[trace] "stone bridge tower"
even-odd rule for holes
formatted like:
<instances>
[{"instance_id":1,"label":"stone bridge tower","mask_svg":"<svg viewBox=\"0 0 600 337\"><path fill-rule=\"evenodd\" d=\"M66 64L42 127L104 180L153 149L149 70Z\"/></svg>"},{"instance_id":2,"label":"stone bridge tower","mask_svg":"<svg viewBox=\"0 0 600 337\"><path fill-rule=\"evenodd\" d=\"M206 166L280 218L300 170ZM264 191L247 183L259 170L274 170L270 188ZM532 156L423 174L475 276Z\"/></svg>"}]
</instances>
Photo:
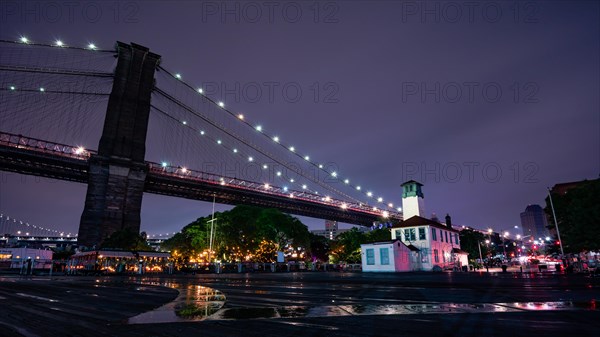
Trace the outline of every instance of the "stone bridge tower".
<instances>
[{"instance_id":1,"label":"stone bridge tower","mask_svg":"<svg viewBox=\"0 0 600 337\"><path fill-rule=\"evenodd\" d=\"M150 108L151 93L154 87L154 75L161 56L150 52L148 48L135 44L117 43L118 60L111 93L109 99L103 130L98 149L98 154L91 157L89 163L89 178L85 204L80 223L78 239L79 245L87 248L98 247L103 240L115 231L129 229L137 233L140 227L140 213L147 168L144 163L146 138Z\"/></svg>"}]
</instances>

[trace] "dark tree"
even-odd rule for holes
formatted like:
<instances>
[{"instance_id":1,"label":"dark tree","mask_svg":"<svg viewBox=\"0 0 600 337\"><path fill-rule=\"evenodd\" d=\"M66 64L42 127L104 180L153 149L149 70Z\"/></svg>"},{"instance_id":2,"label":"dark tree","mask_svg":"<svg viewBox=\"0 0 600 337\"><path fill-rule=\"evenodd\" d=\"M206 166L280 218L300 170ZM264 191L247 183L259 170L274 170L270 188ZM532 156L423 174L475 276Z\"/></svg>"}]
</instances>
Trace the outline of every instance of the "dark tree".
<instances>
[{"instance_id":1,"label":"dark tree","mask_svg":"<svg viewBox=\"0 0 600 337\"><path fill-rule=\"evenodd\" d=\"M101 243L101 248L107 248L138 251L137 250L145 251L152 250L152 246L151 248L146 241L146 234L143 232L139 234L129 229L125 229L113 233Z\"/></svg>"},{"instance_id":2,"label":"dark tree","mask_svg":"<svg viewBox=\"0 0 600 337\"><path fill-rule=\"evenodd\" d=\"M326 237L309 233L310 249L311 256L313 261L327 262L329 258L330 244L330 240Z\"/></svg>"},{"instance_id":3,"label":"dark tree","mask_svg":"<svg viewBox=\"0 0 600 337\"><path fill-rule=\"evenodd\" d=\"M584 251L596 251L600 249L600 213L600 179L590 181L586 181L562 194L553 193L552 198L558 223L560 233L565 253L578 253ZM551 223L555 222L552 216L549 198L546 196L546 206L545 210Z\"/></svg>"}]
</instances>

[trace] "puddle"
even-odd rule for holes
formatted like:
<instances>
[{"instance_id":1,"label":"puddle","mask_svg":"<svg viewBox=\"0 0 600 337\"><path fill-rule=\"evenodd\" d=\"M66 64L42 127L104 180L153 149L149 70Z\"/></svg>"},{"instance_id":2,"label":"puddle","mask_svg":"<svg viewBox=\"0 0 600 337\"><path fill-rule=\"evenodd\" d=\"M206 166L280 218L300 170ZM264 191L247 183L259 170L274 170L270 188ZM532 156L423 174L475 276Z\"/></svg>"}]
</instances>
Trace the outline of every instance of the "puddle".
<instances>
[{"instance_id":1,"label":"puddle","mask_svg":"<svg viewBox=\"0 0 600 337\"><path fill-rule=\"evenodd\" d=\"M595 301L589 302L573 302L513 303L482 303L476 304L454 303L422 304L400 304L378 305L340 305L307 307L301 306L288 306L272 308L257 307L253 308L231 308L222 310L207 319L212 320L262 319L275 318L303 318L363 315L393 315L426 314L481 313L515 312L520 311L543 310L547 311L560 310L597 310Z\"/></svg>"},{"instance_id":2,"label":"puddle","mask_svg":"<svg viewBox=\"0 0 600 337\"><path fill-rule=\"evenodd\" d=\"M151 311L129 318L127 324L165 323L198 321L202 320L214 314L222 308L226 299L224 294L217 290L210 288L197 285L189 285L185 286L175 283L153 283L151 284L165 286L179 290L179 296L173 301Z\"/></svg>"}]
</instances>

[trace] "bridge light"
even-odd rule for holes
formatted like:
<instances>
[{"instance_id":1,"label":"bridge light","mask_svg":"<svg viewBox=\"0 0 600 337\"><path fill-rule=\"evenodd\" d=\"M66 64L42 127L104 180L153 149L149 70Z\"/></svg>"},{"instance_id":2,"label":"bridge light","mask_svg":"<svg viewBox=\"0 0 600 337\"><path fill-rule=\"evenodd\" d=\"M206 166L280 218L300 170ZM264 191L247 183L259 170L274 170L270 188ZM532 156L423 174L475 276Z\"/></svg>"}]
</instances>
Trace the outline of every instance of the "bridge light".
<instances>
[{"instance_id":1,"label":"bridge light","mask_svg":"<svg viewBox=\"0 0 600 337\"><path fill-rule=\"evenodd\" d=\"M244 120L244 115L242 114L238 114L238 118L241 120Z\"/></svg>"},{"instance_id":2,"label":"bridge light","mask_svg":"<svg viewBox=\"0 0 600 337\"><path fill-rule=\"evenodd\" d=\"M268 165L267 164L263 164L263 169L268 169Z\"/></svg>"},{"instance_id":3,"label":"bridge light","mask_svg":"<svg viewBox=\"0 0 600 337\"><path fill-rule=\"evenodd\" d=\"M382 201L383 203L383 198L381 197L380 197L376 200L381 203Z\"/></svg>"},{"instance_id":4,"label":"bridge light","mask_svg":"<svg viewBox=\"0 0 600 337\"><path fill-rule=\"evenodd\" d=\"M181 171L182 173L186 173L187 172L187 168L183 167L182 167Z\"/></svg>"},{"instance_id":5,"label":"bridge light","mask_svg":"<svg viewBox=\"0 0 600 337\"><path fill-rule=\"evenodd\" d=\"M332 178L333 177L337 177L337 171L336 173L335 171L331 173Z\"/></svg>"},{"instance_id":6,"label":"bridge light","mask_svg":"<svg viewBox=\"0 0 600 337\"><path fill-rule=\"evenodd\" d=\"M295 197L294 196L293 193L290 193L289 196L291 198Z\"/></svg>"},{"instance_id":7,"label":"bridge light","mask_svg":"<svg viewBox=\"0 0 600 337\"><path fill-rule=\"evenodd\" d=\"M367 192L367 196L370 197L372 197L372 192L368 191L370 192Z\"/></svg>"},{"instance_id":8,"label":"bridge light","mask_svg":"<svg viewBox=\"0 0 600 337\"><path fill-rule=\"evenodd\" d=\"M16 88L15 86L10 86L9 89L13 91L17 89Z\"/></svg>"},{"instance_id":9,"label":"bridge light","mask_svg":"<svg viewBox=\"0 0 600 337\"><path fill-rule=\"evenodd\" d=\"M251 157L248 157L248 161L251 162L254 160L253 157L249 156Z\"/></svg>"},{"instance_id":10,"label":"bridge light","mask_svg":"<svg viewBox=\"0 0 600 337\"><path fill-rule=\"evenodd\" d=\"M389 217L389 212L387 211L383 211L382 214L383 217L385 218Z\"/></svg>"},{"instance_id":11,"label":"bridge light","mask_svg":"<svg viewBox=\"0 0 600 337\"><path fill-rule=\"evenodd\" d=\"M324 165L320 164L317 166L321 169L324 167L322 166Z\"/></svg>"},{"instance_id":12,"label":"bridge light","mask_svg":"<svg viewBox=\"0 0 600 337\"><path fill-rule=\"evenodd\" d=\"M181 74L177 73L173 76L175 76L175 78L180 79L182 78Z\"/></svg>"},{"instance_id":13,"label":"bridge light","mask_svg":"<svg viewBox=\"0 0 600 337\"><path fill-rule=\"evenodd\" d=\"M342 203L340 207L343 209L347 209L347 204L346 203Z\"/></svg>"},{"instance_id":14,"label":"bridge light","mask_svg":"<svg viewBox=\"0 0 600 337\"><path fill-rule=\"evenodd\" d=\"M84 153L85 152L85 148L81 147L77 147L75 150L75 154L78 155L80 155Z\"/></svg>"},{"instance_id":15,"label":"bridge light","mask_svg":"<svg viewBox=\"0 0 600 337\"><path fill-rule=\"evenodd\" d=\"M60 47L64 46L64 43L60 40L56 40L55 43L56 46Z\"/></svg>"},{"instance_id":16,"label":"bridge light","mask_svg":"<svg viewBox=\"0 0 600 337\"><path fill-rule=\"evenodd\" d=\"M201 130L200 133L200 135L204 135L205 133L205 131Z\"/></svg>"},{"instance_id":17,"label":"bridge light","mask_svg":"<svg viewBox=\"0 0 600 337\"><path fill-rule=\"evenodd\" d=\"M233 151L235 153L239 152L238 151L238 150L234 148Z\"/></svg>"},{"instance_id":18,"label":"bridge light","mask_svg":"<svg viewBox=\"0 0 600 337\"><path fill-rule=\"evenodd\" d=\"M280 141L278 140L280 140L278 136L274 136L276 137L273 137L273 141L278 142Z\"/></svg>"},{"instance_id":19,"label":"bridge light","mask_svg":"<svg viewBox=\"0 0 600 337\"><path fill-rule=\"evenodd\" d=\"M307 185L302 185L302 189L307 189Z\"/></svg>"},{"instance_id":20,"label":"bridge light","mask_svg":"<svg viewBox=\"0 0 600 337\"><path fill-rule=\"evenodd\" d=\"M361 190L361 186L356 186L356 190L360 191Z\"/></svg>"},{"instance_id":21,"label":"bridge light","mask_svg":"<svg viewBox=\"0 0 600 337\"><path fill-rule=\"evenodd\" d=\"M398 212L402 212L402 208L400 207L398 207L397 210Z\"/></svg>"},{"instance_id":22,"label":"bridge light","mask_svg":"<svg viewBox=\"0 0 600 337\"><path fill-rule=\"evenodd\" d=\"M288 187L286 186L284 186L283 189L283 191L287 192L288 191Z\"/></svg>"},{"instance_id":23,"label":"bridge light","mask_svg":"<svg viewBox=\"0 0 600 337\"><path fill-rule=\"evenodd\" d=\"M90 43L89 45L88 43L88 49L94 50L98 48L97 47L94 43Z\"/></svg>"},{"instance_id":24,"label":"bridge light","mask_svg":"<svg viewBox=\"0 0 600 337\"><path fill-rule=\"evenodd\" d=\"M303 158L307 161L311 160L310 159L310 158L308 155Z\"/></svg>"},{"instance_id":25,"label":"bridge light","mask_svg":"<svg viewBox=\"0 0 600 337\"><path fill-rule=\"evenodd\" d=\"M218 105L222 108L224 108L225 105L224 102L220 101L219 103L218 101Z\"/></svg>"},{"instance_id":26,"label":"bridge light","mask_svg":"<svg viewBox=\"0 0 600 337\"><path fill-rule=\"evenodd\" d=\"M349 184L349 179L345 179L344 182L345 184Z\"/></svg>"},{"instance_id":27,"label":"bridge light","mask_svg":"<svg viewBox=\"0 0 600 337\"><path fill-rule=\"evenodd\" d=\"M201 88L199 88L197 89L198 93L203 94L203 89Z\"/></svg>"},{"instance_id":28,"label":"bridge light","mask_svg":"<svg viewBox=\"0 0 600 337\"><path fill-rule=\"evenodd\" d=\"M258 125L255 127L257 131L261 132L262 130L262 126L260 125Z\"/></svg>"},{"instance_id":29,"label":"bridge light","mask_svg":"<svg viewBox=\"0 0 600 337\"><path fill-rule=\"evenodd\" d=\"M187 121L182 121L183 126L184 125L187 125Z\"/></svg>"},{"instance_id":30,"label":"bridge light","mask_svg":"<svg viewBox=\"0 0 600 337\"><path fill-rule=\"evenodd\" d=\"M326 196L324 199L324 201L328 202L332 200L331 199L329 196Z\"/></svg>"},{"instance_id":31,"label":"bridge light","mask_svg":"<svg viewBox=\"0 0 600 337\"><path fill-rule=\"evenodd\" d=\"M267 183L265 183L264 186L265 189L269 189L270 187L271 186Z\"/></svg>"},{"instance_id":32,"label":"bridge light","mask_svg":"<svg viewBox=\"0 0 600 337\"><path fill-rule=\"evenodd\" d=\"M168 166L168 163L166 162L162 162L161 165L164 169L165 168Z\"/></svg>"},{"instance_id":33,"label":"bridge light","mask_svg":"<svg viewBox=\"0 0 600 337\"><path fill-rule=\"evenodd\" d=\"M29 41L27 37L23 36L21 38L20 36L20 41L23 43L28 43Z\"/></svg>"},{"instance_id":34,"label":"bridge light","mask_svg":"<svg viewBox=\"0 0 600 337\"><path fill-rule=\"evenodd\" d=\"M372 209L373 211L377 211L378 210L377 207L373 207Z\"/></svg>"},{"instance_id":35,"label":"bridge light","mask_svg":"<svg viewBox=\"0 0 600 337\"><path fill-rule=\"evenodd\" d=\"M222 144L222 141L221 140L217 140L217 144L220 144L218 145Z\"/></svg>"},{"instance_id":36,"label":"bridge light","mask_svg":"<svg viewBox=\"0 0 600 337\"><path fill-rule=\"evenodd\" d=\"M288 149L292 152L296 151L295 150L294 146L292 146Z\"/></svg>"},{"instance_id":37,"label":"bridge light","mask_svg":"<svg viewBox=\"0 0 600 337\"><path fill-rule=\"evenodd\" d=\"M289 180L291 181L289 182L294 183L295 180L293 178Z\"/></svg>"},{"instance_id":38,"label":"bridge light","mask_svg":"<svg viewBox=\"0 0 600 337\"><path fill-rule=\"evenodd\" d=\"M40 92L45 92L45 88L41 87L40 86L40 90L39 88Z\"/></svg>"},{"instance_id":39,"label":"bridge light","mask_svg":"<svg viewBox=\"0 0 600 337\"><path fill-rule=\"evenodd\" d=\"M281 176L282 174L283 173L279 171L277 172L276 173L277 176Z\"/></svg>"},{"instance_id":40,"label":"bridge light","mask_svg":"<svg viewBox=\"0 0 600 337\"><path fill-rule=\"evenodd\" d=\"M393 208L393 204L392 203L388 203L388 207Z\"/></svg>"}]
</instances>

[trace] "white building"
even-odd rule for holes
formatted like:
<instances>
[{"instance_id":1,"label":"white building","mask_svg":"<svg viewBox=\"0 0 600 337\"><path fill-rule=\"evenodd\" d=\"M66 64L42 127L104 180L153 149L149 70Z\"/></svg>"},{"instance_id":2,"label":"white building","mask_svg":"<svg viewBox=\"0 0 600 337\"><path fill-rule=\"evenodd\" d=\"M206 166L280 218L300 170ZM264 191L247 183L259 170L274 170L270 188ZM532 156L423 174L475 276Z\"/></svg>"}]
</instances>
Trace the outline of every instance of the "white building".
<instances>
[{"instance_id":1,"label":"white building","mask_svg":"<svg viewBox=\"0 0 600 337\"><path fill-rule=\"evenodd\" d=\"M451 269L460 269L468 264L467 253L460 249L459 232L452 228L450 215L446 215L446 224L424 217L424 198L421 188L424 185L412 180L403 184L403 209L405 220L393 226L391 230L392 243L386 242L361 245L363 271L410 271L421 270L425 271ZM394 249L393 254L409 256L407 265L402 259L399 264L381 264L388 261L384 258L387 253L381 250L380 254L385 254L378 257L378 251L385 247L392 248L391 244Z\"/></svg>"},{"instance_id":2,"label":"white building","mask_svg":"<svg viewBox=\"0 0 600 337\"><path fill-rule=\"evenodd\" d=\"M394 241L372 243L361 245L361 250L362 270L369 272L393 272L419 270L417 268L419 256L417 247L411 246L404 245L400 240L392 240Z\"/></svg>"},{"instance_id":3,"label":"white building","mask_svg":"<svg viewBox=\"0 0 600 337\"><path fill-rule=\"evenodd\" d=\"M50 268L53 254L52 250L44 249L23 248L19 247L15 248L0 248L0 268L18 269L23 268L29 264L31 260L31 266L35 269L46 269Z\"/></svg>"}]
</instances>

